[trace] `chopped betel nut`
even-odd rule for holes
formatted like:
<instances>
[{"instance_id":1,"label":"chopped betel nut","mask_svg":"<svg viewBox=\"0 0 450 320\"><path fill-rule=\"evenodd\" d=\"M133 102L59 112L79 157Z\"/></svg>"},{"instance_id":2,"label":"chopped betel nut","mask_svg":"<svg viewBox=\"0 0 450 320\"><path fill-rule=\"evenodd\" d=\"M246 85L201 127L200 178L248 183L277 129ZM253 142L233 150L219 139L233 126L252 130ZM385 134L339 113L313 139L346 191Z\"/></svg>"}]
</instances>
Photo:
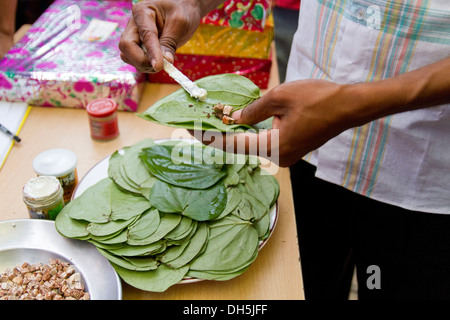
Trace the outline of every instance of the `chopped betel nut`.
<instances>
[{"instance_id":1,"label":"chopped betel nut","mask_svg":"<svg viewBox=\"0 0 450 320\"><path fill-rule=\"evenodd\" d=\"M223 114L229 116L231 114L233 107L228 105L225 105L223 108Z\"/></svg>"},{"instance_id":2,"label":"chopped betel nut","mask_svg":"<svg viewBox=\"0 0 450 320\"><path fill-rule=\"evenodd\" d=\"M213 112L216 118L221 119L223 123L228 125L233 124L234 124L234 119L230 116L232 112L233 108L233 107L228 105L224 105L220 103L219 103L213 106Z\"/></svg>"},{"instance_id":3,"label":"chopped betel nut","mask_svg":"<svg viewBox=\"0 0 450 320\"><path fill-rule=\"evenodd\" d=\"M234 119L226 115L225 114L222 118L222 122L227 125L235 124L234 123Z\"/></svg>"},{"instance_id":4,"label":"chopped betel nut","mask_svg":"<svg viewBox=\"0 0 450 320\"><path fill-rule=\"evenodd\" d=\"M74 267L67 262L63 262L58 259L50 259L49 264L45 265L40 263L31 265L26 262L19 266L17 266L11 270L9 269L0 275L0 300L90 300L89 292L85 292L85 288L81 281L81 275L75 271Z\"/></svg>"}]
</instances>

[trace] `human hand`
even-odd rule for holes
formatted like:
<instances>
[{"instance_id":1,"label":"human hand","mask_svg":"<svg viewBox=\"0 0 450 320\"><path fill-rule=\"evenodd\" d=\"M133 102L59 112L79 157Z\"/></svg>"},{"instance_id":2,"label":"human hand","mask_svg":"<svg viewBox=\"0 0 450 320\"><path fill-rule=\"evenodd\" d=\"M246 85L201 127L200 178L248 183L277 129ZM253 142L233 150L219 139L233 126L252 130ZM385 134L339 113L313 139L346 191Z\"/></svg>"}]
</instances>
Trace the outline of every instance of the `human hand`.
<instances>
[{"instance_id":1,"label":"human hand","mask_svg":"<svg viewBox=\"0 0 450 320\"><path fill-rule=\"evenodd\" d=\"M160 71L163 67L163 56L170 62L173 62L174 56L176 49L188 41L198 27L203 13L197 1L187 0L146 0L133 5L132 15L121 37L119 45L122 60L127 63L134 66L138 71L152 73ZM147 52L143 51L142 44Z\"/></svg>"},{"instance_id":2,"label":"human hand","mask_svg":"<svg viewBox=\"0 0 450 320\"><path fill-rule=\"evenodd\" d=\"M0 31L0 58L1 60L10 49L13 45L13 36Z\"/></svg>"},{"instance_id":3,"label":"human hand","mask_svg":"<svg viewBox=\"0 0 450 320\"><path fill-rule=\"evenodd\" d=\"M274 116L272 129L254 133L225 134L219 137L214 134L214 141L208 141L208 137L213 135L207 133L191 132L198 140L224 150L257 155L267 158L283 167L292 165L309 152L314 150L352 125L353 123L347 119L347 115L355 101L349 90L350 87L323 80L301 80L292 82L284 83L269 91L260 98L245 108L231 114L236 123L252 125Z\"/></svg>"}]
</instances>

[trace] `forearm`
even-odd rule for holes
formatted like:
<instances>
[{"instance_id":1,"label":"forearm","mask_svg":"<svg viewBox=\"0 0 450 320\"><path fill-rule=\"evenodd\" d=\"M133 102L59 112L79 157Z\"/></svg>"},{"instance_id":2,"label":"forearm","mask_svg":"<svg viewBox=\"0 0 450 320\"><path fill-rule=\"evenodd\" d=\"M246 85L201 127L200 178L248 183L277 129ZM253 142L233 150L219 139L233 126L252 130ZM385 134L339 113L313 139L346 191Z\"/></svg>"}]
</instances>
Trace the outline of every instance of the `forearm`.
<instances>
[{"instance_id":1,"label":"forearm","mask_svg":"<svg viewBox=\"0 0 450 320\"><path fill-rule=\"evenodd\" d=\"M450 103L450 78L448 75L450 72L450 58L445 59L413 71L394 77L370 83L362 83L354 85L344 85L343 90L348 90L348 95L353 98L354 103L350 103L348 108L343 110L346 118L347 116L347 127L351 127L358 126L385 116L412 110L440 105L441 104Z\"/></svg>"},{"instance_id":2,"label":"forearm","mask_svg":"<svg viewBox=\"0 0 450 320\"><path fill-rule=\"evenodd\" d=\"M2 4L2 8L0 16L0 32L5 34L8 35L13 36L15 31L15 20L17 4L17 0L7 0L9 1L4 1Z\"/></svg>"}]
</instances>

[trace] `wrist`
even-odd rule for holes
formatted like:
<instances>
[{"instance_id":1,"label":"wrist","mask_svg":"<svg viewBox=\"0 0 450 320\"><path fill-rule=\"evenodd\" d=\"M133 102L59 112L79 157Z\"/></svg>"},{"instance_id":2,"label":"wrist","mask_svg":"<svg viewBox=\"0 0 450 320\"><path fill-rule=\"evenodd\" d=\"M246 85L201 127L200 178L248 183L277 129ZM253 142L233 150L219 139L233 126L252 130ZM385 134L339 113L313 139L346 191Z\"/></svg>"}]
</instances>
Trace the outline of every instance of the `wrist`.
<instances>
[{"instance_id":1,"label":"wrist","mask_svg":"<svg viewBox=\"0 0 450 320\"><path fill-rule=\"evenodd\" d=\"M450 97L448 93L450 89L450 79L448 76L448 70L450 70L450 58L447 58L416 70L405 73L397 76L373 82L346 85L342 85L343 95L353 97L353 100L345 106L343 114L348 118L346 121L348 127L358 126L385 116L408 111L450 103Z\"/></svg>"},{"instance_id":2,"label":"wrist","mask_svg":"<svg viewBox=\"0 0 450 320\"><path fill-rule=\"evenodd\" d=\"M409 110L417 95L418 88L418 84L413 83L399 79L391 78L373 82L360 83L344 85L342 89L345 96L352 97L344 110L345 122L348 128L359 126L383 117Z\"/></svg>"}]
</instances>

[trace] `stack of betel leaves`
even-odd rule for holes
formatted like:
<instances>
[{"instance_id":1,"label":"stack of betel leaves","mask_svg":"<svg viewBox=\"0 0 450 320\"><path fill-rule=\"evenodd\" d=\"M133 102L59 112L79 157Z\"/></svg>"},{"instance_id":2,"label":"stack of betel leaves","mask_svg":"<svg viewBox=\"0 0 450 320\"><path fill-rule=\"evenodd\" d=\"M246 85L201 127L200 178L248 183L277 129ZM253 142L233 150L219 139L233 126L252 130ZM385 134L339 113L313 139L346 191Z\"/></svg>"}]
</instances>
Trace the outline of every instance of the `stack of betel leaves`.
<instances>
[{"instance_id":1,"label":"stack of betel leaves","mask_svg":"<svg viewBox=\"0 0 450 320\"><path fill-rule=\"evenodd\" d=\"M232 112L244 108L257 99L261 97L261 93L259 87L246 77L235 74L220 74L206 77L200 79L194 82L200 87L207 91L207 97L206 101L201 101L192 97L182 88L159 100L139 116L144 119L157 123L173 127L194 130L206 130L223 132L240 130L244 131L251 130L255 130L270 129L272 125L272 117L266 120L253 126L242 124L226 124L220 119L215 116L213 107L218 104L227 105L232 107Z\"/></svg>"},{"instance_id":2,"label":"stack of betel leaves","mask_svg":"<svg viewBox=\"0 0 450 320\"><path fill-rule=\"evenodd\" d=\"M130 285L143 290L161 292L173 285L188 279L228 280L242 274L257 257L260 243L270 236L271 220L279 193L278 181L271 175L265 174L256 158L231 154L200 144L177 140L156 141L147 139L111 154L108 165L108 176L92 185L65 206L56 219L56 230L65 237L86 240L95 245L101 254L109 260L121 278Z\"/></svg>"}]
</instances>

